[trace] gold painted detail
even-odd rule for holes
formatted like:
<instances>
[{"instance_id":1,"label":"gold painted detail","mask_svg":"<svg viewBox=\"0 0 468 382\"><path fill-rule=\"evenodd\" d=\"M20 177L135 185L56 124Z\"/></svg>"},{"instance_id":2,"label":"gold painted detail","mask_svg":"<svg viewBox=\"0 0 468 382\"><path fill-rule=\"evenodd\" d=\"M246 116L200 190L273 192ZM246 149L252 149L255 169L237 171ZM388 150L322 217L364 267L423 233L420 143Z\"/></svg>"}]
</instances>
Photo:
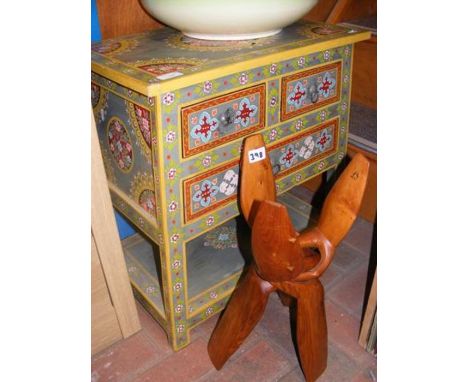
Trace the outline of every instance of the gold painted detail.
<instances>
[{"instance_id":1,"label":"gold painted detail","mask_svg":"<svg viewBox=\"0 0 468 382\"><path fill-rule=\"evenodd\" d=\"M200 65L208 61L207 59L189 58L155 58L150 60L139 60L132 63L131 65L137 68L145 71L156 76L160 75L174 72L178 72L192 68Z\"/></svg>"},{"instance_id":2,"label":"gold painted detail","mask_svg":"<svg viewBox=\"0 0 468 382\"><path fill-rule=\"evenodd\" d=\"M138 172L131 181L131 185L130 192L132 199L136 201L146 212L155 217L156 217L156 200L154 188L154 181L152 175L145 172L143 173Z\"/></svg>"},{"instance_id":3,"label":"gold painted detail","mask_svg":"<svg viewBox=\"0 0 468 382\"><path fill-rule=\"evenodd\" d=\"M133 127L137 134L138 140L138 144L141 148L141 150L144 155L149 163L151 163L151 146L152 142L151 133L151 114L149 110L129 101L125 100L125 103L128 115L130 116Z\"/></svg>"},{"instance_id":4,"label":"gold painted detail","mask_svg":"<svg viewBox=\"0 0 468 382\"><path fill-rule=\"evenodd\" d=\"M167 44L172 47L194 51L204 52L211 51L211 52L224 51L255 49L266 46L273 45L278 39L278 35L263 38L247 40L204 40L192 38L181 34L174 34L167 39Z\"/></svg>"},{"instance_id":5,"label":"gold painted detail","mask_svg":"<svg viewBox=\"0 0 468 382\"><path fill-rule=\"evenodd\" d=\"M92 44L92 51L108 57L112 57L116 55L124 52L128 52L132 50L139 45L139 40L135 39L111 39Z\"/></svg>"}]
</instances>

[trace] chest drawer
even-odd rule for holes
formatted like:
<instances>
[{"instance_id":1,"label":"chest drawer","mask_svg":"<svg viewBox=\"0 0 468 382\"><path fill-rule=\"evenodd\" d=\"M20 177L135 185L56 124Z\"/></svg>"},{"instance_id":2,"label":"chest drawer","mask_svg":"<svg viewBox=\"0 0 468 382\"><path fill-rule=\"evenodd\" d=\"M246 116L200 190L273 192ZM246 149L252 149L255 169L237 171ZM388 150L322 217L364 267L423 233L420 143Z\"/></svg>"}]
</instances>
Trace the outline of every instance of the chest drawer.
<instances>
[{"instance_id":1,"label":"chest drawer","mask_svg":"<svg viewBox=\"0 0 468 382\"><path fill-rule=\"evenodd\" d=\"M281 83L281 120L284 121L291 118L339 101L341 93L341 85L342 61L340 61L316 67L283 77Z\"/></svg>"},{"instance_id":2,"label":"chest drawer","mask_svg":"<svg viewBox=\"0 0 468 382\"><path fill-rule=\"evenodd\" d=\"M247 89L241 90L183 107L181 111L181 117L183 148L183 157L189 157L212 148L262 129L265 125L265 83Z\"/></svg>"}]
</instances>

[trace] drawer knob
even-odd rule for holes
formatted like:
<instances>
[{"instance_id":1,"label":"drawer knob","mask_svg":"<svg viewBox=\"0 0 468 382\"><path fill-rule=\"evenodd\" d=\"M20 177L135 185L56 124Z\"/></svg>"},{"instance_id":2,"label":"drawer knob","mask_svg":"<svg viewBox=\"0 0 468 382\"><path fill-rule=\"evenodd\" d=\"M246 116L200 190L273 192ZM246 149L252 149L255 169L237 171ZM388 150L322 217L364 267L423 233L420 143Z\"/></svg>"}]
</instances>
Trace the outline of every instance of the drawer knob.
<instances>
[{"instance_id":1,"label":"drawer knob","mask_svg":"<svg viewBox=\"0 0 468 382\"><path fill-rule=\"evenodd\" d=\"M308 89L308 95L312 103L316 103L318 101L319 97L318 87L316 82L314 81L313 81Z\"/></svg>"},{"instance_id":2,"label":"drawer knob","mask_svg":"<svg viewBox=\"0 0 468 382\"><path fill-rule=\"evenodd\" d=\"M220 118L221 124L226 127L234 123L234 122L236 115L235 111L230 107L229 107L221 114Z\"/></svg>"}]
</instances>

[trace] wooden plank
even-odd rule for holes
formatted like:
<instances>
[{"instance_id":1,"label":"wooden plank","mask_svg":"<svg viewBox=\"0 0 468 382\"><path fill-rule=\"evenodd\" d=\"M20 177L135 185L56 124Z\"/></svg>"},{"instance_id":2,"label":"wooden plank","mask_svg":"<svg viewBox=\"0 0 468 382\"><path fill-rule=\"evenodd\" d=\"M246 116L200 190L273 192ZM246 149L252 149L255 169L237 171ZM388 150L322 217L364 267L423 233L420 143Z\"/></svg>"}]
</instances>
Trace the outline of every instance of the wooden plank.
<instances>
[{"instance_id":1,"label":"wooden plank","mask_svg":"<svg viewBox=\"0 0 468 382\"><path fill-rule=\"evenodd\" d=\"M334 24L339 22L343 20L343 17L345 13L348 9L351 4L351 0L338 0L332 10L328 16L326 20L327 23L331 23Z\"/></svg>"},{"instance_id":2,"label":"wooden plank","mask_svg":"<svg viewBox=\"0 0 468 382\"><path fill-rule=\"evenodd\" d=\"M356 102L368 107L375 109L377 108L377 38L373 35L372 38L355 44L355 48L353 66L352 97L353 102Z\"/></svg>"},{"instance_id":3,"label":"wooden plank","mask_svg":"<svg viewBox=\"0 0 468 382\"><path fill-rule=\"evenodd\" d=\"M114 216L103 163L93 114L91 112L92 161L92 230L96 243L97 250L103 269L105 277L123 336L127 337L141 329L137 312L134 298L132 292L121 245Z\"/></svg>"},{"instance_id":4,"label":"wooden plank","mask_svg":"<svg viewBox=\"0 0 468 382\"><path fill-rule=\"evenodd\" d=\"M99 258L93 235L91 246L91 300L91 336L92 354L99 352L122 338L122 335L114 308L110 299L107 286Z\"/></svg>"},{"instance_id":5,"label":"wooden plank","mask_svg":"<svg viewBox=\"0 0 468 382\"><path fill-rule=\"evenodd\" d=\"M367 348L367 343L371 329L372 329L373 324L377 309L377 272L374 275L370 293L369 296L365 313L359 337L359 343L362 347Z\"/></svg>"},{"instance_id":6,"label":"wooden plank","mask_svg":"<svg viewBox=\"0 0 468 382\"><path fill-rule=\"evenodd\" d=\"M98 14L102 37L104 39L136 33L144 32L160 28L163 26L145 11L139 1L133 0L97 0L97 6Z\"/></svg>"},{"instance_id":7,"label":"wooden plank","mask_svg":"<svg viewBox=\"0 0 468 382\"><path fill-rule=\"evenodd\" d=\"M374 224L376 218L377 212L377 155L365 151L349 143L347 152L350 157L354 157L355 153L360 153L366 156L370 163L369 174L368 180L366 188L360 210L359 215L366 220Z\"/></svg>"}]
</instances>

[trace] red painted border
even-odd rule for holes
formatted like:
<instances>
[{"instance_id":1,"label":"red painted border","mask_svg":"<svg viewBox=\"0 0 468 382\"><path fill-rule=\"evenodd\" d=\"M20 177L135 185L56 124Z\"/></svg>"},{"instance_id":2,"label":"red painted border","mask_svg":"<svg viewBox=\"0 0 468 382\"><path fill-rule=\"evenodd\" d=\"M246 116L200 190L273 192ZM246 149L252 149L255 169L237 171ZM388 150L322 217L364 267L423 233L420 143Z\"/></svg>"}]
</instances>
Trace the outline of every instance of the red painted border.
<instances>
[{"instance_id":1,"label":"red painted border","mask_svg":"<svg viewBox=\"0 0 468 382\"><path fill-rule=\"evenodd\" d=\"M318 155L314 156L291 167L283 171L278 173L275 177L275 179L280 179L302 168L327 156L332 152L336 152L337 148L338 139L339 121L339 117L337 117L308 130L307 130L284 141L279 142L269 147L268 150L270 152L275 149L279 147L285 146L290 143L299 140L305 136L313 134L318 132L330 126L334 126L333 137L334 141L332 147Z\"/></svg>"},{"instance_id":2,"label":"red painted border","mask_svg":"<svg viewBox=\"0 0 468 382\"><path fill-rule=\"evenodd\" d=\"M266 84L264 83L243 90L234 92L192 105L182 108L181 113L183 139L182 146L183 157L186 158L233 140L261 129L265 128L265 114ZM204 109L234 100L235 99L251 95L257 93L259 93L258 123L246 129L224 136L220 138L193 148L189 147L190 138L189 135L189 116L191 113L198 112Z\"/></svg>"},{"instance_id":3,"label":"red painted border","mask_svg":"<svg viewBox=\"0 0 468 382\"><path fill-rule=\"evenodd\" d=\"M284 121L298 115L307 113L308 112L339 101L341 97L341 86L342 66L342 62L338 61L333 63L317 67L288 76L283 77L281 80L281 110L280 117L281 121ZM337 84L336 95L321 102L313 103L305 107L289 112L286 111L287 104L286 98L288 94L286 89L290 82L326 71L333 69L337 69Z\"/></svg>"},{"instance_id":4,"label":"red painted border","mask_svg":"<svg viewBox=\"0 0 468 382\"><path fill-rule=\"evenodd\" d=\"M193 184L201 181L214 175L222 172L237 165L238 166L240 161L237 159L232 161L208 171L190 178L183 181L184 203L185 208L184 213L184 219L186 223L203 215L215 209L228 203L237 198L237 192L233 194L227 198L214 203L208 207L200 210L196 213L192 213L192 209L191 188Z\"/></svg>"}]
</instances>

